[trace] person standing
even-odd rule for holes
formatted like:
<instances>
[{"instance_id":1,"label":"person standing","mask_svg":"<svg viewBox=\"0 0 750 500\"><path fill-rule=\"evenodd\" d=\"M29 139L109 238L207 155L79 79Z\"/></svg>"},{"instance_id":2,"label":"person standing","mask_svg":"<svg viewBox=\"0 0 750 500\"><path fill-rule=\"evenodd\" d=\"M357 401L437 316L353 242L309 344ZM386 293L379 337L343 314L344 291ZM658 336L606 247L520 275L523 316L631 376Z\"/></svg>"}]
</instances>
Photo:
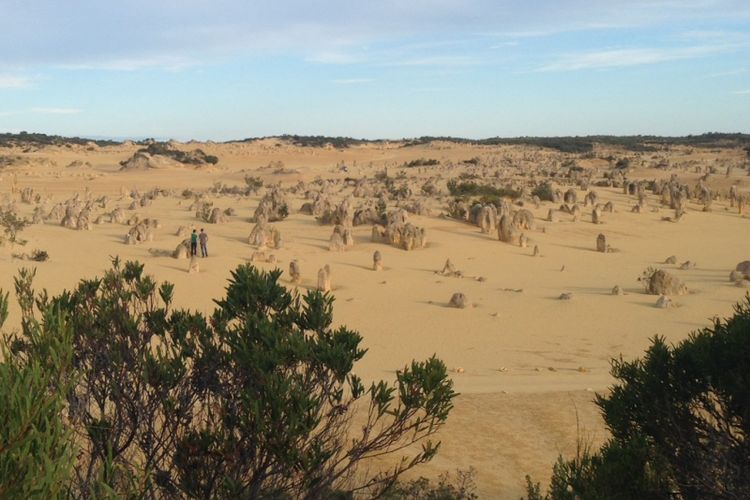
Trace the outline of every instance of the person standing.
<instances>
[{"instance_id":1,"label":"person standing","mask_svg":"<svg viewBox=\"0 0 750 500\"><path fill-rule=\"evenodd\" d=\"M198 238L199 238L200 245L202 257L206 257L208 256L207 249L207 244L208 236L206 232L205 232L203 228L201 228L200 233Z\"/></svg>"},{"instance_id":2,"label":"person standing","mask_svg":"<svg viewBox=\"0 0 750 500\"><path fill-rule=\"evenodd\" d=\"M196 256L197 252L198 236L195 229L193 229L190 240L191 256Z\"/></svg>"}]
</instances>

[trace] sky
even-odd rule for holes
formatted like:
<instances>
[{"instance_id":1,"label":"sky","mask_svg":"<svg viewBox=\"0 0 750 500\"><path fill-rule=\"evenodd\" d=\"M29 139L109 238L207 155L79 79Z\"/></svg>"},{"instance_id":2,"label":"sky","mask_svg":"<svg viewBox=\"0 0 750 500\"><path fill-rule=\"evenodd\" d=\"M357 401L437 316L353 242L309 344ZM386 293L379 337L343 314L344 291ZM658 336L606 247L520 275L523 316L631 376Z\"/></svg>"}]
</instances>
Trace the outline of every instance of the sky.
<instances>
[{"instance_id":1,"label":"sky","mask_svg":"<svg viewBox=\"0 0 750 500\"><path fill-rule=\"evenodd\" d=\"M80 136L225 140L284 134L349 136L374 139L448 135L468 138L608 134L688 135L712 131L750 133L750 0L202 0L0 0L0 132L28 131Z\"/></svg>"}]
</instances>

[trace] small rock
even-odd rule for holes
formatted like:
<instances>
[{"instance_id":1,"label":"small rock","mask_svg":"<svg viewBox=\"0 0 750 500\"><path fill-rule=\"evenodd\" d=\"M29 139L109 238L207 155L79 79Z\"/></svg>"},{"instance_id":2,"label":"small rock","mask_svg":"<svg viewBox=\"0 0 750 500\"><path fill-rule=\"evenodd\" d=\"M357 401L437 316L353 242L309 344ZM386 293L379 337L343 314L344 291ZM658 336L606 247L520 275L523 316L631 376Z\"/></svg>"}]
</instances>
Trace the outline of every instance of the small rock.
<instances>
[{"instance_id":1,"label":"small rock","mask_svg":"<svg viewBox=\"0 0 750 500\"><path fill-rule=\"evenodd\" d=\"M664 264L676 264L677 262L677 257L673 255L671 256L669 256L666 260L665 258Z\"/></svg>"},{"instance_id":2,"label":"small rock","mask_svg":"<svg viewBox=\"0 0 750 500\"><path fill-rule=\"evenodd\" d=\"M462 292L458 292L453 294L450 300L449 305L455 308L462 308L460 309L466 308L468 304L468 300L465 294L461 293Z\"/></svg>"},{"instance_id":3,"label":"small rock","mask_svg":"<svg viewBox=\"0 0 750 500\"><path fill-rule=\"evenodd\" d=\"M673 303L671 299L665 295L661 295L657 300L655 304L657 308L661 308L665 309L668 308L673 307Z\"/></svg>"},{"instance_id":4,"label":"small rock","mask_svg":"<svg viewBox=\"0 0 750 500\"><path fill-rule=\"evenodd\" d=\"M619 285L615 285L612 290L612 295L621 296L625 294L625 293Z\"/></svg>"},{"instance_id":5,"label":"small rock","mask_svg":"<svg viewBox=\"0 0 750 500\"><path fill-rule=\"evenodd\" d=\"M559 300L571 300L573 297L573 293L571 292L565 292L561 294L560 293Z\"/></svg>"}]
</instances>

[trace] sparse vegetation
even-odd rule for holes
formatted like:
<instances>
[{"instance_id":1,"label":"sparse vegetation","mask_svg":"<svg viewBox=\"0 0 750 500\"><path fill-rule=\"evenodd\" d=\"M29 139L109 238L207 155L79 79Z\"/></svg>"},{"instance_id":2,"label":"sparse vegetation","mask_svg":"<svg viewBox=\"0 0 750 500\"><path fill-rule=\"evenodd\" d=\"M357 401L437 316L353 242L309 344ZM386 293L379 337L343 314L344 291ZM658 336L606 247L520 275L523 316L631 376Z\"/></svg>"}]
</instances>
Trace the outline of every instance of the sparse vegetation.
<instances>
[{"instance_id":1,"label":"sparse vegetation","mask_svg":"<svg viewBox=\"0 0 750 500\"><path fill-rule=\"evenodd\" d=\"M473 182L460 182L454 179L450 179L447 184L448 189L451 195L457 197L484 196L498 198L506 197L515 199L521 196L519 192L510 188L500 188L485 184L480 184Z\"/></svg>"},{"instance_id":2,"label":"sparse vegetation","mask_svg":"<svg viewBox=\"0 0 750 500\"><path fill-rule=\"evenodd\" d=\"M47 251L38 249L34 249L29 256L29 260L35 261L38 262L44 262L48 260L49 259L49 255Z\"/></svg>"},{"instance_id":3,"label":"sparse vegetation","mask_svg":"<svg viewBox=\"0 0 750 500\"><path fill-rule=\"evenodd\" d=\"M0 147L29 146L60 146L68 144L72 144L85 146L92 142L98 146L107 146L120 144L120 141L108 140L98 140L76 137L66 137L55 135L50 135L39 133L31 133L22 131L17 134L7 133L0 133Z\"/></svg>"},{"instance_id":4,"label":"sparse vegetation","mask_svg":"<svg viewBox=\"0 0 750 500\"><path fill-rule=\"evenodd\" d=\"M615 164L615 168L618 169L626 169L630 167L630 159L628 158L619 158Z\"/></svg>"},{"instance_id":5,"label":"sparse vegetation","mask_svg":"<svg viewBox=\"0 0 750 500\"><path fill-rule=\"evenodd\" d=\"M409 168L419 167L426 166L432 166L439 165L440 161L436 159L419 158L405 163L402 167Z\"/></svg>"},{"instance_id":6,"label":"sparse vegetation","mask_svg":"<svg viewBox=\"0 0 750 500\"><path fill-rule=\"evenodd\" d=\"M455 478L449 473L444 473L439 476L436 484L424 477L406 482L397 482L384 492L381 498L389 500L478 500L474 478L476 472L472 469L456 471Z\"/></svg>"},{"instance_id":7,"label":"sparse vegetation","mask_svg":"<svg viewBox=\"0 0 750 500\"><path fill-rule=\"evenodd\" d=\"M139 149L138 152L144 152L153 155L159 155L168 157L175 161L185 164L197 165L206 164L215 164L219 162L218 157L207 154L200 149L196 149L188 152L181 151L164 142L151 142L147 147Z\"/></svg>"},{"instance_id":8,"label":"sparse vegetation","mask_svg":"<svg viewBox=\"0 0 750 500\"><path fill-rule=\"evenodd\" d=\"M252 176L248 175L245 175L244 180L246 185L250 192L254 193L258 191L264 184L263 180L259 177Z\"/></svg>"},{"instance_id":9,"label":"sparse vegetation","mask_svg":"<svg viewBox=\"0 0 750 500\"><path fill-rule=\"evenodd\" d=\"M618 146L634 152L651 152L656 151L661 147L669 145L686 145L703 148L730 148L747 145L750 141L750 134L732 133L717 133L713 132L697 135L691 135L679 137L655 136L605 136L563 137L528 137L506 138L497 137L478 140L450 137L422 137L404 141L404 147L422 145L437 141L444 141L465 144L490 145L520 145L533 146L553 149L566 153L587 153L592 151L595 144Z\"/></svg>"},{"instance_id":10,"label":"sparse vegetation","mask_svg":"<svg viewBox=\"0 0 750 500\"><path fill-rule=\"evenodd\" d=\"M337 149L344 149L353 146L371 143L381 143L385 141L377 140L357 139L349 137L314 136L294 135L285 134L280 136L272 136L283 141L287 141L295 146L302 147L325 147L330 146ZM238 141L227 141L230 142L253 142L259 140L268 139L271 137L254 137L245 139ZM277 147L282 146L278 142Z\"/></svg>"},{"instance_id":11,"label":"sparse vegetation","mask_svg":"<svg viewBox=\"0 0 750 500\"><path fill-rule=\"evenodd\" d=\"M554 192L551 185L547 181L535 187L531 192L532 196L536 196L542 201L554 201Z\"/></svg>"},{"instance_id":12,"label":"sparse vegetation","mask_svg":"<svg viewBox=\"0 0 750 500\"><path fill-rule=\"evenodd\" d=\"M20 217L13 211L0 209L0 227L2 227L5 235L5 239L11 243L25 244L24 240L18 240L18 233L20 232L29 225L29 220Z\"/></svg>"}]
</instances>

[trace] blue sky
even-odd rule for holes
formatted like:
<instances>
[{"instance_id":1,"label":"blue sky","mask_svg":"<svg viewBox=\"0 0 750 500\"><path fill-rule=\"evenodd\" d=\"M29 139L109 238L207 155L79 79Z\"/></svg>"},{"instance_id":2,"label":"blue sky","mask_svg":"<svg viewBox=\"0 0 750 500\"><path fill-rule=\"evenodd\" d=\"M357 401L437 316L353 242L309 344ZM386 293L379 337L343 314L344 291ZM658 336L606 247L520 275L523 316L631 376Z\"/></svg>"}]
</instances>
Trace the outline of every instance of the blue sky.
<instances>
[{"instance_id":1,"label":"blue sky","mask_svg":"<svg viewBox=\"0 0 750 500\"><path fill-rule=\"evenodd\" d=\"M0 131L28 131L87 136L196 138L220 140L287 133L389 138L441 135L472 137L539 135L633 134L679 135L716 131L750 133L750 0L549 0L527 1L491 0L262 0L134 0L120 1L0 0Z\"/></svg>"}]
</instances>

